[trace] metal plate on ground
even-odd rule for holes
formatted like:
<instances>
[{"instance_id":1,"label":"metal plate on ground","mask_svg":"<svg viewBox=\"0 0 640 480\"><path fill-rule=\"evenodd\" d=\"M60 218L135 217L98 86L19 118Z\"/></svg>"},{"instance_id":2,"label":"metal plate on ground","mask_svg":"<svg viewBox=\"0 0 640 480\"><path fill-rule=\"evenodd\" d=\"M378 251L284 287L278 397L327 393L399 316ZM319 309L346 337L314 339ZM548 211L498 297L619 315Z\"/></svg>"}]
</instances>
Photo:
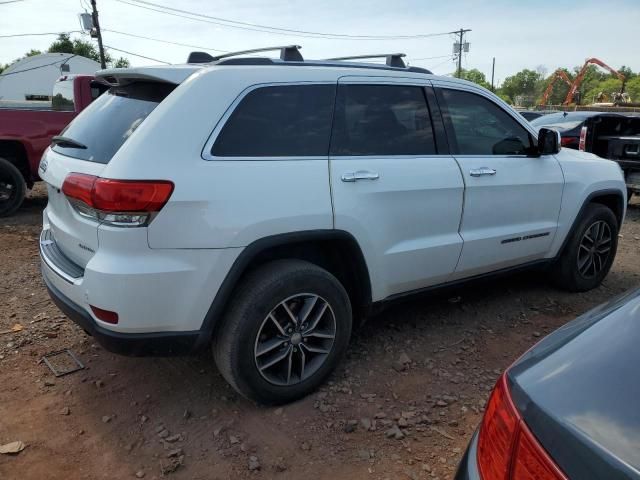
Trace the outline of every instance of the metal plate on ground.
<instances>
[{"instance_id":1,"label":"metal plate on ground","mask_svg":"<svg viewBox=\"0 0 640 480\"><path fill-rule=\"evenodd\" d=\"M57 378L83 369L85 368L83 364L70 349L66 349L61 350L48 353L41 358L47 366Z\"/></svg>"}]
</instances>

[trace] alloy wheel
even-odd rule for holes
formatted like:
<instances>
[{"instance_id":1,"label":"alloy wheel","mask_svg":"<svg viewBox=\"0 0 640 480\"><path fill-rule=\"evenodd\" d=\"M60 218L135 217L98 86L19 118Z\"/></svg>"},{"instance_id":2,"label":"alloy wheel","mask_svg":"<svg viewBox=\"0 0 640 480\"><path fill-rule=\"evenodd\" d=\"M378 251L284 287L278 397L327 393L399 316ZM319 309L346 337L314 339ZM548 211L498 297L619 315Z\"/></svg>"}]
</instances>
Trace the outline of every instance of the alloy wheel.
<instances>
[{"instance_id":1,"label":"alloy wheel","mask_svg":"<svg viewBox=\"0 0 640 480\"><path fill-rule=\"evenodd\" d=\"M274 385L290 386L300 383L315 374L324 363L333 348L336 332L336 321L334 313L327 301L318 295L306 293L302 293L290 297L277 304L269 313L263 321L258 332L254 349L255 364L263 378Z\"/></svg>"},{"instance_id":2,"label":"alloy wheel","mask_svg":"<svg viewBox=\"0 0 640 480\"><path fill-rule=\"evenodd\" d=\"M605 267L611 251L612 243L612 234L609 225L604 221L599 220L592 224L586 231L583 236L578 249L577 262L578 272L585 278L592 278L598 275Z\"/></svg>"}]
</instances>

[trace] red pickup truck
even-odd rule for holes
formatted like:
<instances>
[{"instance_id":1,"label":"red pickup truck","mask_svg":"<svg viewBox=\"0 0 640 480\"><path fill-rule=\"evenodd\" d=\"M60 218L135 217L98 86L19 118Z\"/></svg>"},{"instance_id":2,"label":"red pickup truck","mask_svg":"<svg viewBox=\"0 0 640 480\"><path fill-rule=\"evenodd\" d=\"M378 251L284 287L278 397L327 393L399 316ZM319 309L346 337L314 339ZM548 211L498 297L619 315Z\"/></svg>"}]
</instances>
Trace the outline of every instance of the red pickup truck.
<instances>
[{"instance_id":1,"label":"red pickup truck","mask_svg":"<svg viewBox=\"0 0 640 480\"><path fill-rule=\"evenodd\" d=\"M71 75L61 77L54 85L51 102L32 101L16 102L0 100L0 217L10 215L16 211L22 203L27 187L32 189L34 182L39 180L38 169L41 157L46 148L50 145L52 137L59 134L74 117L102 93L108 89L107 85L97 82L91 75Z\"/></svg>"}]
</instances>

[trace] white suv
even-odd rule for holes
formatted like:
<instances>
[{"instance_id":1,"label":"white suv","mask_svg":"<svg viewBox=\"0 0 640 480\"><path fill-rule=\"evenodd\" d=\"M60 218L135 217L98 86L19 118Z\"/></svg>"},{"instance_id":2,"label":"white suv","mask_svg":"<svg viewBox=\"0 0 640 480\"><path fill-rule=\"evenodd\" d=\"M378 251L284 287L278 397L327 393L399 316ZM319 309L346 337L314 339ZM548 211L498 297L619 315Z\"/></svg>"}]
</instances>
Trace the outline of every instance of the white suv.
<instances>
[{"instance_id":1,"label":"white suv","mask_svg":"<svg viewBox=\"0 0 640 480\"><path fill-rule=\"evenodd\" d=\"M626 203L625 181L616 163L589 154L560 148L558 133L544 129L538 133L516 112L490 92L471 83L404 66L400 55L389 55L386 66L346 60L304 61L295 47L285 47L279 59L243 57L205 58L208 63L106 70L97 74L113 86L70 124L43 156L39 173L48 185L49 203L44 213L41 251L43 278L54 300L64 312L110 350L134 355L184 353L211 345L219 370L240 393L262 403L285 403L313 391L334 368L346 350L354 323L378 306L408 294L519 267L548 263L558 284L580 292L598 286L611 267Z\"/></svg>"}]
</instances>

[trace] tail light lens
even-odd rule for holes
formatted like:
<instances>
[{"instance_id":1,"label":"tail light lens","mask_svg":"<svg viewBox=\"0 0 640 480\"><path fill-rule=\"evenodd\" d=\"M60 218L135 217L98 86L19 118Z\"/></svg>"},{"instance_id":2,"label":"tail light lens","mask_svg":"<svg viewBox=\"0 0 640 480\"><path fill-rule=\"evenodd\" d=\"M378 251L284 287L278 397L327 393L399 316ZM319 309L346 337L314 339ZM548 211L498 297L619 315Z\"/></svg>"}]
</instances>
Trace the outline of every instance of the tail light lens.
<instances>
[{"instance_id":1,"label":"tail light lens","mask_svg":"<svg viewBox=\"0 0 640 480\"><path fill-rule=\"evenodd\" d=\"M85 174L71 173L66 178L63 184L62 190L76 210L82 215L116 226L142 226L147 224L153 214L159 212L167 202L173 191L174 185L171 181L153 180L118 180L102 178Z\"/></svg>"},{"instance_id":2,"label":"tail light lens","mask_svg":"<svg viewBox=\"0 0 640 480\"><path fill-rule=\"evenodd\" d=\"M581 151L585 151L586 145L587 128L588 127L584 126L581 129L579 139L579 145L578 149Z\"/></svg>"},{"instance_id":3,"label":"tail light lens","mask_svg":"<svg viewBox=\"0 0 640 480\"><path fill-rule=\"evenodd\" d=\"M511 398L505 373L499 379L490 397L480 429L478 444L477 460L482 480L568 480L535 438L522 419Z\"/></svg>"},{"instance_id":4,"label":"tail light lens","mask_svg":"<svg viewBox=\"0 0 640 480\"><path fill-rule=\"evenodd\" d=\"M576 137L561 137L561 146L563 147L572 148L576 148L578 145L578 138Z\"/></svg>"}]
</instances>

